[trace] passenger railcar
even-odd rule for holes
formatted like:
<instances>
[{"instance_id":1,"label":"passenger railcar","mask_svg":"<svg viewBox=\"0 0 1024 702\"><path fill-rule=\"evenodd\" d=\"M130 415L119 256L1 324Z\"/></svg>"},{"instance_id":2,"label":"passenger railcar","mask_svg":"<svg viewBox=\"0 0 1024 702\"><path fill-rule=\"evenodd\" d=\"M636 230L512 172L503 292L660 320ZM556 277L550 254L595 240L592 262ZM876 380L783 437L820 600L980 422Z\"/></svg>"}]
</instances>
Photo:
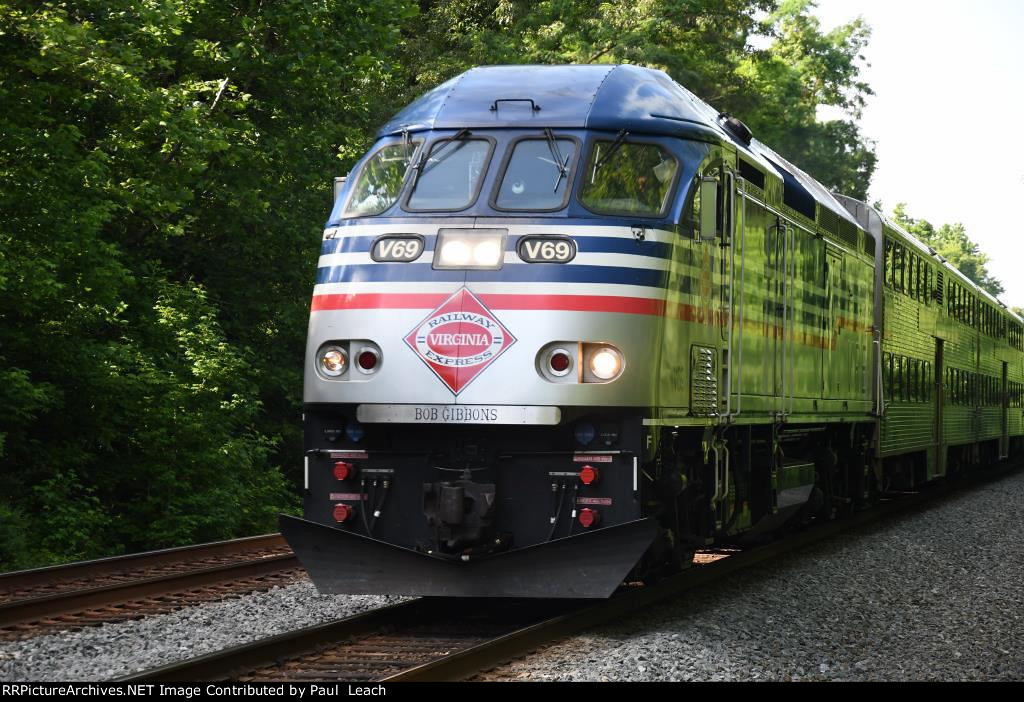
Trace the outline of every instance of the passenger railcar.
<instances>
[{"instance_id":1,"label":"passenger railcar","mask_svg":"<svg viewBox=\"0 0 1024 702\"><path fill-rule=\"evenodd\" d=\"M789 523L816 520L865 505L883 492L908 488L1016 450L1020 442L1021 321L864 203L837 196L754 138L742 123L709 107L661 72L627 65L490 67L473 69L429 92L391 119L340 189L324 234L311 311L305 367L305 519L281 516L282 531L322 592L465 596L606 597L626 578L645 579L688 564L695 549L716 541L758 538Z\"/></svg>"}]
</instances>

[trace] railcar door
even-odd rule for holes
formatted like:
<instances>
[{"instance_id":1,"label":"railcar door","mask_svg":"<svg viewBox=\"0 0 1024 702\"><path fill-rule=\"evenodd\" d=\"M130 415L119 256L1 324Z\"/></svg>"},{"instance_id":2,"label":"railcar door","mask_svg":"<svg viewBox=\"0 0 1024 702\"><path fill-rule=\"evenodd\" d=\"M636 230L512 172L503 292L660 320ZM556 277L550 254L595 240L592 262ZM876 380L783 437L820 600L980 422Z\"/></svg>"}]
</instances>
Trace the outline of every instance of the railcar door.
<instances>
[{"instance_id":1,"label":"railcar door","mask_svg":"<svg viewBox=\"0 0 1024 702\"><path fill-rule=\"evenodd\" d=\"M824 399L840 397L840 380L844 372L848 372L849 368L843 368L843 364L852 364L856 360L852 358L842 358L842 354L838 353L839 318L841 311L843 260L841 252L830 247L826 250L825 265L826 306L822 319L822 395Z\"/></svg>"},{"instance_id":2,"label":"railcar door","mask_svg":"<svg viewBox=\"0 0 1024 702\"><path fill-rule=\"evenodd\" d=\"M752 398L758 411L764 408L764 398L771 398L775 392L773 376L772 339L762 331L762 324L775 319L768 314L774 301L775 263L774 257L775 237L774 219L761 203L746 194L741 185L736 189L735 224L732 247L725 255L734 277L724 276L724 297L728 304L724 309L725 319L731 320L729 341L730 355L735 357L732 367L731 391L735 395L731 401L732 413L743 412L744 397Z\"/></svg>"},{"instance_id":3,"label":"railcar door","mask_svg":"<svg viewBox=\"0 0 1024 702\"><path fill-rule=\"evenodd\" d=\"M1006 361L1002 361L1000 404L1001 434L999 448L999 456L1001 460L1008 456L1009 443L1008 410L1008 365Z\"/></svg>"},{"instance_id":4,"label":"railcar door","mask_svg":"<svg viewBox=\"0 0 1024 702\"><path fill-rule=\"evenodd\" d=\"M795 248L796 230L794 225L782 218L777 218L768 234L770 271L768 308L773 349L775 414L780 417L788 416L793 411L794 386L795 296L796 253Z\"/></svg>"},{"instance_id":5,"label":"railcar door","mask_svg":"<svg viewBox=\"0 0 1024 702\"><path fill-rule=\"evenodd\" d=\"M936 338L934 373L933 381L934 423L933 431L935 451L934 474L929 475L929 479L944 475L946 471L947 452L943 432L943 418L945 401L944 382L945 375L944 364L944 339Z\"/></svg>"}]
</instances>

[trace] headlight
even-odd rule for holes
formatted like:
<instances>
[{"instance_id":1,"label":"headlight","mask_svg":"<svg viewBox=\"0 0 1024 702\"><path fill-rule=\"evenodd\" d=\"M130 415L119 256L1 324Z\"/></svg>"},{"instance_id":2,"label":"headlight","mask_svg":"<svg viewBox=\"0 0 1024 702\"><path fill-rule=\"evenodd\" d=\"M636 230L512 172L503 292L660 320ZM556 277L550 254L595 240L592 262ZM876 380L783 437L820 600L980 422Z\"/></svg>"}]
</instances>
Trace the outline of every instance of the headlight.
<instances>
[{"instance_id":1,"label":"headlight","mask_svg":"<svg viewBox=\"0 0 1024 702\"><path fill-rule=\"evenodd\" d=\"M607 346L603 346L598 348L589 356L589 368L592 374L598 379L604 381L609 381L617 377L622 373L623 361L621 353L616 349Z\"/></svg>"},{"instance_id":2,"label":"headlight","mask_svg":"<svg viewBox=\"0 0 1024 702\"><path fill-rule=\"evenodd\" d=\"M495 270L502 268L507 230L499 229L441 229L436 242L433 268L438 269L462 269Z\"/></svg>"},{"instance_id":3,"label":"headlight","mask_svg":"<svg viewBox=\"0 0 1024 702\"><path fill-rule=\"evenodd\" d=\"M440 265L448 267L464 266L469 262L471 254L471 250L466 242L460 240L446 241L441 248L439 260Z\"/></svg>"},{"instance_id":4,"label":"headlight","mask_svg":"<svg viewBox=\"0 0 1024 702\"><path fill-rule=\"evenodd\" d=\"M321 351L319 361L320 369L326 376L335 377L342 375L347 368L348 361L345 353L341 348L335 347L327 347Z\"/></svg>"},{"instance_id":5,"label":"headlight","mask_svg":"<svg viewBox=\"0 0 1024 702\"><path fill-rule=\"evenodd\" d=\"M499 263L502 253L499 242L491 240L486 240L476 244L473 249L473 258L475 265L482 266L493 267Z\"/></svg>"}]
</instances>

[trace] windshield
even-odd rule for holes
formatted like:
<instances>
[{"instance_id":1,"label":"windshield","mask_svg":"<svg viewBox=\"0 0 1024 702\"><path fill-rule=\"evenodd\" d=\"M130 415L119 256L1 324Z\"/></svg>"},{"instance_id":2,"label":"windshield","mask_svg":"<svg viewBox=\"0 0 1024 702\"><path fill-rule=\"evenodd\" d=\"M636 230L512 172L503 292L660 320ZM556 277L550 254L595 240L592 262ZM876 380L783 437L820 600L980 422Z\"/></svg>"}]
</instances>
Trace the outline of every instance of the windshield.
<instances>
[{"instance_id":1,"label":"windshield","mask_svg":"<svg viewBox=\"0 0 1024 702\"><path fill-rule=\"evenodd\" d=\"M674 157L659 145L624 142L619 138L614 141L598 141L591 151L584 174L585 178L579 197L583 205L595 212L603 214L629 214L659 216L666 206L678 165Z\"/></svg>"},{"instance_id":2,"label":"windshield","mask_svg":"<svg viewBox=\"0 0 1024 702\"><path fill-rule=\"evenodd\" d=\"M434 143L427 158L423 159L404 208L411 210L461 210L471 205L475 200L492 145L488 140L467 138L458 139L454 138L439 141Z\"/></svg>"},{"instance_id":3,"label":"windshield","mask_svg":"<svg viewBox=\"0 0 1024 702\"><path fill-rule=\"evenodd\" d=\"M495 201L495 206L500 209L511 210L555 210L564 206L569 184L569 170L575 159L576 151L576 141L567 138L549 139L530 138L516 143L505 170Z\"/></svg>"},{"instance_id":4,"label":"windshield","mask_svg":"<svg viewBox=\"0 0 1024 702\"><path fill-rule=\"evenodd\" d=\"M373 215L379 214L390 208L398 198L408 170L420 142L389 143L380 149L365 162L352 189L352 193L343 216L350 217Z\"/></svg>"}]
</instances>

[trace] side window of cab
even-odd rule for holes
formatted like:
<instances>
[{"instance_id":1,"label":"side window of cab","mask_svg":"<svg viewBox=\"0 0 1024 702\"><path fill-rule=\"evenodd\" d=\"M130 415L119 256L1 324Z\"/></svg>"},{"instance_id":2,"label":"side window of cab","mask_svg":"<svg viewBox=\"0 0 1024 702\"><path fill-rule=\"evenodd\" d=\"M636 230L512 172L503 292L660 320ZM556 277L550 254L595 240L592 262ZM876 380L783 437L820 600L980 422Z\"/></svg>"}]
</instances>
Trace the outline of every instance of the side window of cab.
<instances>
[{"instance_id":1,"label":"side window of cab","mask_svg":"<svg viewBox=\"0 0 1024 702\"><path fill-rule=\"evenodd\" d=\"M416 155L420 141L405 141L383 145L365 161L357 176L344 210L343 217L358 217L378 215L391 208L397 200L405 182L410 167Z\"/></svg>"},{"instance_id":2,"label":"side window of cab","mask_svg":"<svg viewBox=\"0 0 1024 702\"><path fill-rule=\"evenodd\" d=\"M578 197L584 207L597 214L649 217L664 217L670 205L679 168L678 160L660 144L628 141L618 138L605 140L599 139L592 144L581 176L582 182Z\"/></svg>"}]
</instances>

